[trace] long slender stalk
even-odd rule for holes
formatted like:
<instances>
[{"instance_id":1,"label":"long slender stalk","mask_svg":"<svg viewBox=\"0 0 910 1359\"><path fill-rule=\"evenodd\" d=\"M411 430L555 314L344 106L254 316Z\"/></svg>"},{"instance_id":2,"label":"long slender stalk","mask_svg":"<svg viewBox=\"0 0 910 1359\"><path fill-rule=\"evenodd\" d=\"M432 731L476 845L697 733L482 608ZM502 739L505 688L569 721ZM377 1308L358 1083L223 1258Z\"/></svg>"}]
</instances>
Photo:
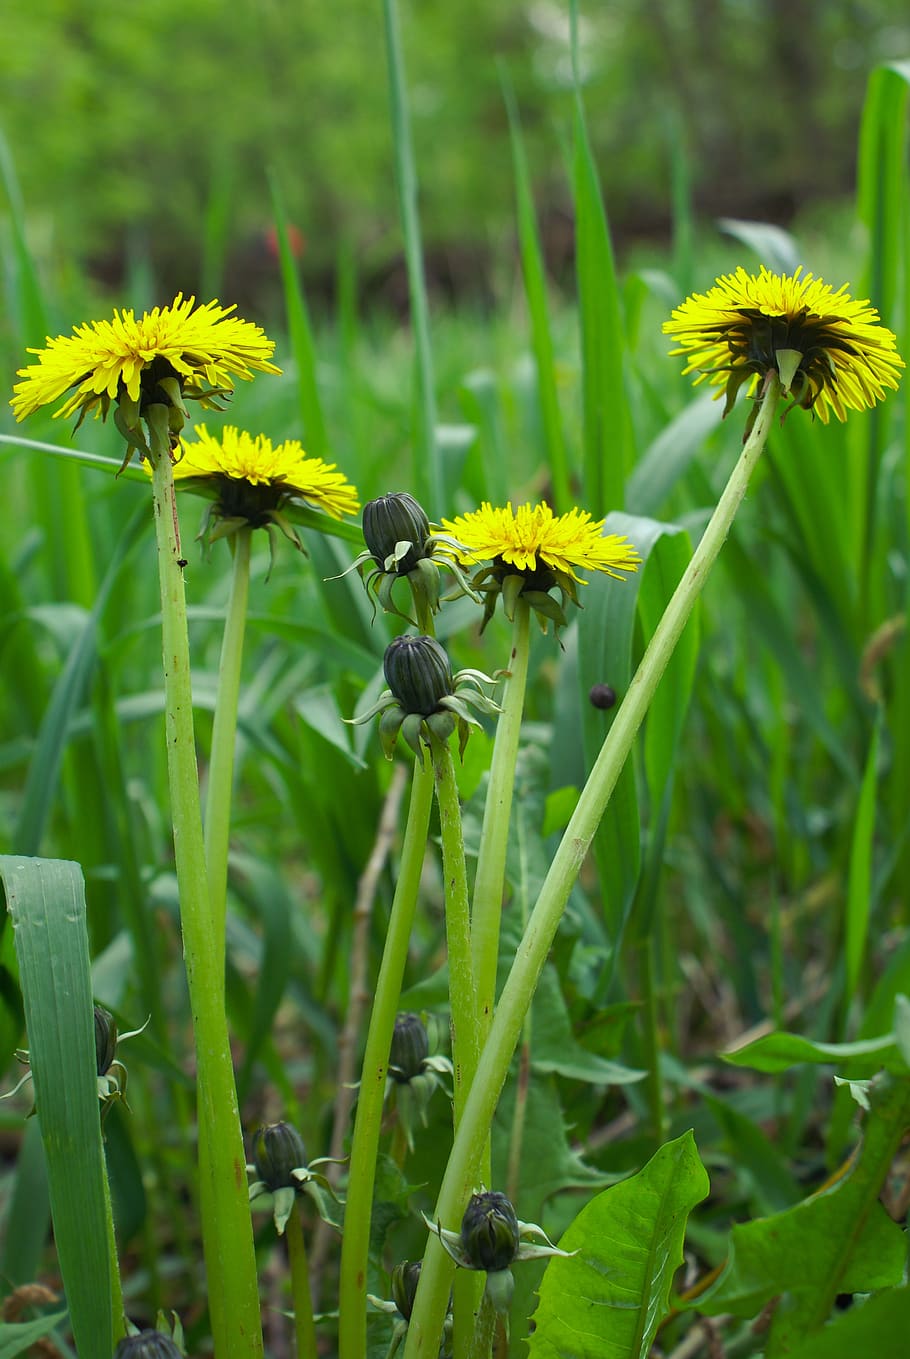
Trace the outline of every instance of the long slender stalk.
<instances>
[{"instance_id":1,"label":"long slender stalk","mask_svg":"<svg viewBox=\"0 0 910 1359\"><path fill-rule=\"evenodd\" d=\"M770 375L755 423L702 538L667 607L617 713L552 862L529 921L502 994L455 1139L440 1190L434 1218L451 1227L457 1225L471 1191L489 1128L530 1003L573 885L658 684L732 524L770 430L781 389L775 373ZM453 1266L436 1235L430 1235L406 1342L405 1359L437 1355Z\"/></svg>"},{"instance_id":2,"label":"long slender stalk","mask_svg":"<svg viewBox=\"0 0 910 1359\"><path fill-rule=\"evenodd\" d=\"M152 485L161 597L168 775L185 961L196 1046L202 1229L211 1319L216 1353L243 1359L258 1359L263 1350L253 1237L245 1185L245 1160L224 1002L223 955L218 954L207 883L193 723L190 660L178 521L167 429L167 408L153 405L147 414L151 443Z\"/></svg>"},{"instance_id":3,"label":"long slender stalk","mask_svg":"<svg viewBox=\"0 0 910 1359\"><path fill-rule=\"evenodd\" d=\"M530 608L519 595L515 608L509 670L503 693L502 708L497 724L475 877L471 926L471 941L479 1020L480 1043L482 1047L491 1026L494 1007L505 869L515 770L526 687L529 651Z\"/></svg>"},{"instance_id":4,"label":"long slender stalk","mask_svg":"<svg viewBox=\"0 0 910 1359\"><path fill-rule=\"evenodd\" d=\"M218 688L215 706L205 811L204 831L208 887L215 932L215 949L223 958L225 949L226 903L229 840L238 706L249 588L252 528L244 527L231 536L233 570L220 658Z\"/></svg>"},{"instance_id":5,"label":"long slender stalk","mask_svg":"<svg viewBox=\"0 0 910 1359\"><path fill-rule=\"evenodd\" d=\"M433 737L431 748L437 798L439 807L445 896L446 930L454 1076L454 1122L457 1129L474 1074L479 1054L476 994L471 951L471 935L467 880L460 807L450 746Z\"/></svg>"},{"instance_id":6,"label":"long slender stalk","mask_svg":"<svg viewBox=\"0 0 910 1359\"><path fill-rule=\"evenodd\" d=\"M339 1300L339 1359L366 1359L366 1299L369 1240L375 1173L389 1056L424 859L433 794L433 773L430 761L415 762L410 803L399 871L378 979L365 1050L353 1136L342 1249Z\"/></svg>"},{"instance_id":7,"label":"long slender stalk","mask_svg":"<svg viewBox=\"0 0 910 1359\"><path fill-rule=\"evenodd\" d=\"M286 1225L286 1234L288 1246L296 1343L295 1348L296 1359L317 1359L318 1351L308 1269L307 1254L300 1213L298 1196Z\"/></svg>"}]
</instances>

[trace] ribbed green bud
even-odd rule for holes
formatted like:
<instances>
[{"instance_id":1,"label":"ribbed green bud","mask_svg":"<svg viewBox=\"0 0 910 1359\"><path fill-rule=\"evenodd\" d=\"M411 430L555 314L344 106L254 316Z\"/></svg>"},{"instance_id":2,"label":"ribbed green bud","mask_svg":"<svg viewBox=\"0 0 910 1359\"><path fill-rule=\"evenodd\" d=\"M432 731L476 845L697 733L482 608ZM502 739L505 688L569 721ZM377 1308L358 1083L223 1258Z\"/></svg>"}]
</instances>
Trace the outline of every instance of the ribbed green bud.
<instances>
[{"instance_id":1,"label":"ribbed green bud","mask_svg":"<svg viewBox=\"0 0 910 1359\"><path fill-rule=\"evenodd\" d=\"M426 554L424 547L430 532L428 517L418 502L407 492L389 494L370 501L364 506L362 518L362 531L367 548L379 568L392 571L397 575L406 575ZM405 542L413 544L405 555L396 559L396 546ZM395 558L394 564L387 565L390 558Z\"/></svg>"},{"instance_id":2,"label":"ribbed green bud","mask_svg":"<svg viewBox=\"0 0 910 1359\"><path fill-rule=\"evenodd\" d=\"M394 1027L390 1055L389 1073L398 1084L405 1084L422 1072L424 1063L429 1055L429 1041L427 1031L419 1015L412 1013L402 1013L397 1016Z\"/></svg>"},{"instance_id":3,"label":"ribbed green bud","mask_svg":"<svg viewBox=\"0 0 910 1359\"><path fill-rule=\"evenodd\" d=\"M159 1331L149 1329L120 1340L115 1350L114 1359L183 1359L181 1352L173 1340Z\"/></svg>"},{"instance_id":4,"label":"ribbed green bud","mask_svg":"<svg viewBox=\"0 0 910 1359\"><path fill-rule=\"evenodd\" d=\"M493 1272L507 1268L515 1258L520 1244L518 1221L511 1203L505 1195L497 1191L487 1191L472 1196L463 1217L460 1236L462 1249L471 1268Z\"/></svg>"},{"instance_id":5,"label":"ribbed green bud","mask_svg":"<svg viewBox=\"0 0 910 1359\"><path fill-rule=\"evenodd\" d=\"M107 1073L115 1057L118 1034L117 1024L111 1013L97 1003L94 1007L94 1022L97 1075L102 1076Z\"/></svg>"},{"instance_id":6,"label":"ribbed green bud","mask_svg":"<svg viewBox=\"0 0 910 1359\"><path fill-rule=\"evenodd\" d=\"M399 1312L406 1322L410 1320L421 1269L421 1261L414 1262L402 1261L393 1268L391 1279L391 1288L392 1298Z\"/></svg>"},{"instance_id":7,"label":"ribbed green bud","mask_svg":"<svg viewBox=\"0 0 910 1359\"><path fill-rule=\"evenodd\" d=\"M448 657L442 646L433 638L426 636L399 636L392 641L386 650L383 665L384 675L391 691L405 713L428 717L434 713L441 699L451 695L454 690L454 681Z\"/></svg>"},{"instance_id":8,"label":"ribbed green bud","mask_svg":"<svg viewBox=\"0 0 910 1359\"><path fill-rule=\"evenodd\" d=\"M253 1159L258 1176L271 1192L284 1188L299 1189L299 1183L290 1173L295 1169L306 1166L306 1155L302 1137L293 1125L286 1122L278 1122L260 1128L253 1138Z\"/></svg>"}]
</instances>

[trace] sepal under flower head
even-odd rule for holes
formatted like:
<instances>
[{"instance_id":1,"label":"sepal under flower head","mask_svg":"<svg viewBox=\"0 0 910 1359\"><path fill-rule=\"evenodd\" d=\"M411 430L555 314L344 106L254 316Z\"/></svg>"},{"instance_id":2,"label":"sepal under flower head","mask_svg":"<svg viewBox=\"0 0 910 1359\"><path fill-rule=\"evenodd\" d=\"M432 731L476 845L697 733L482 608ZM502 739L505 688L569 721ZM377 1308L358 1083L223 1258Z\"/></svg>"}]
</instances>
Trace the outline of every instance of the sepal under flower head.
<instances>
[{"instance_id":1,"label":"sepal under flower head","mask_svg":"<svg viewBox=\"0 0 910 1359\"><path fill-rule=\"evenodd\" d=\"M249 1186L250 1202L264 1195L271 1195L274 1223L279 1236L283 1233L299 1192L306 1192L312 1200L320 1217L331 1225L340 1227L340 1217L334 1206L341 1204L330 1182L316 1167L341 1163L330 1158L319 1158L307 1164L304 1143L297 1129L286 1121L259 1127L253 1138L252 1145L254 1160L246 1169L260 1177Z\"/></svg>"},{"instance_id":2,"label":"sepal under flower head","mask_svg":"<svg viewBox=\"0 0 910 1359\"><path fill-rule=\"evenodd\" d=\"M474 669L464 669L453 675L447 653L434 637L402 635L392 640L385 652L383 670L388 686L376 704L352 721L361 724L380 714L380 739L384 754L391 760L399 733L419 758L423 760L423 745L429 746L434 739L445 743L456 729L462 753L471 727L480 725L474 711L494 715L501 710L483 691L483 686L492 686L497 680Z\"/></svg>"},{"instance_id":3,"label":"sepal under flower head","mask_svg":"<svg viewBox=\"0 0 910 1359\"><path fill-rule=\"evenodd\" d=\"M762 266L758 275L749 275L741 265L734 273L720 277L705 294L692 294L662 327L678 344L670 353L687 357L684 373L697 373L696 384L706 381L720 389L715 397L725 396L724 416L731 410L741 386L751 394L774 371L793 404L816 413L827 424L831 413L844 422L848 410L864 410L884 398L887 389L897 389L904 363L897 351L895 334L880 324L878 312L866 301L851 300L845 285L837 291L798 267L793 275L777 275Z\"/></svg>"},{"instance_id":4,"label":"sepal under flower head","mask_svg":"<svg viewBox=\"0 0 910 1359\"><path fill-rule=\"evenodd\" d=\"M553 1245L541 1227L518 1220L510 1200L499 1191L483 1191L472 1196L466 1208L459 1234L451 1231L425 1217L428 1228L437 1235L446 1251L459 1266L472 1270L487 1271L486 1293L497 1312L506 1315L511 1300L513 1284L509 1266L518 1261L555 1256L567 1258L577 1252L566 1252ZM532 1238L543 1238L543 1244Z\"/></svg>"},{"instance_id":5,"label":"sepal under flower head","mask_svg":"<svg viewBox=\"0 0 910 1359\"><path fill-rule=\"evenodd\" d=\"M471 587L484 597L483 629L494 613L497 599L502 598L505 615L511 619L520 596L534 611L543 632L552 621L557 631L568 624L565 611L568 604L580 605L576 586L586 583L575 568L599 571L622 580L622 572L636 572L641 559L636 549L621 535L603 535L604 520L593 522L589 513L576 508L557 517L547 503L524 504L514 512L511 503L498 508L485 501L477 511L442 521L447 537L440 540L462 565L480 567L471 578ZM551 593L558 589L559 599Z\"/></svg>"}]
</instances>

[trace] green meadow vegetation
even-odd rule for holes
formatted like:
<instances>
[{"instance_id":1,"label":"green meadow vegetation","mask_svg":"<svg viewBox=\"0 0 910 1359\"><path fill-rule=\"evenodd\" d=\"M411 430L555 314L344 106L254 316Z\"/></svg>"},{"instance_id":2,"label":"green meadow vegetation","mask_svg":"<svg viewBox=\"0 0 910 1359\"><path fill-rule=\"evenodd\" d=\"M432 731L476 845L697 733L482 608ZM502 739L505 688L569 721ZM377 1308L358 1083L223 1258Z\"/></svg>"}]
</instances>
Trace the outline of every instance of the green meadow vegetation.
<instances>
[{"instance_id":1,"label":"green meadow vegetation","mask_svg":"<svg viewBox=\"0 0 910 1359\"><path fill-rule=\"evenodd\" d=\"M444 307L427 292L424 250L444 215L420 101L433 72L428 34L403 48L395 0L384 0L375 36L389 71L379 117L408 289L408 318L364 304L359 256L340 232L329 309L312 306L294 243L305 172L277 156L269 186L280 271L280 311L248 316L245 357L209 373L198 356L137 396L122 377L97 419L53 418L64 391L0 418L4 513L0 536L0 1052L0 1354L301 1359L488 1359L903 1358L910 1322L906 1235L910 1114L910 525L906 383L833 413L830 326L811 357L819 394L790 369L803 317L727 413L661 330L673 311L721 275L810 272L873 306L904 357L910 353L909 61L875 64L865 79L852 203L784 229L742 215L710 233L693 219L683 147L670 130L672 245L615 258L576 12L558 99L573 237L568 278L552 287L535 191L541 128L524 120L525 84L497 76L495 96L508 129L508 176L462 184L453 219L467 239L470 195L507 193L517 250L493 297ZM114 297L45 264L29 209L33 173L4 150L6 319L0 333L8 391L48 337L149 302L152 276L133 255ZM319 496L280 496L261 517L224 507L222 478L174 475L170 454L203 423L301 443L355 485L363 512L333 516ZM467 553L459 535L479 508L542 502L564 517L576 507L636 551L611 573L568 553L584 583ZM213 285L225 282L227 188L214 172L199 215L178 192L171 206ZM94 249L130 186L117 177L79 218L80 248ZM117 23L105 31L112 59L142 61Z\"/></svg>"}]
</instances>

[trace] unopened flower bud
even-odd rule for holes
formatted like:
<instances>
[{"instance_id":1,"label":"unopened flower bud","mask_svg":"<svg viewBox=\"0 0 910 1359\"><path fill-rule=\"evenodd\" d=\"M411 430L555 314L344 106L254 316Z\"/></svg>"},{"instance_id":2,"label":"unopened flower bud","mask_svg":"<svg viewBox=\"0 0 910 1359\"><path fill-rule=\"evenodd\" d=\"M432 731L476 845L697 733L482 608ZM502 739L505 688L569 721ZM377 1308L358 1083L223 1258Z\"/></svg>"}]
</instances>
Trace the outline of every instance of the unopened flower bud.
<instances>
[{"instance_id":1,"label":"unopened flower bud","mask_svg":"<svg viewBox=\"0 0 910 1359\"><path fill-rule=\"evenodd\" d=\"M253 1141L253 1154L256 1173L271 1192L284 1188L299 1188L299 1183L292 1175L293 1170L306 1166L306 1155L302 1137L294 1126L286 1122L279 1122L259 1128Z\"/></svg>"},{"instance_id":2,"label":"unopened flower bud","mask_svg":"<svg viewBox=\"0 0 910 1359\"><path fill-rule=\"evenodd\" d=\"M429 1053L429 1040L426 1028L418 1015L413 1013L401 1013L396 1018L391 1046L389 1073L397 1083L404 1084L421 1073Z\"/></svg>"},{"instance_id":3,"label":"unopened flower bud","mask_svg":"<svg viewBox=\"0 0 910 1359\"><path fill-rule=\"evenodd\" d=\"M389 494L368 502L363 508L362 529L366 545L377 566L398 575L405 575L427 554L424 546L430 532L428 517L418 502L407 492ZM410 549L400 558L395 555L399 543L411 543Z\"/></svg>"},{"instance_id":4,"label":"unopened flower bud","mask_svg":"<svg viewBox=\"0 0 910 1359\"><path fill-rule=\"evenodd\" d=\"M94 1007L94 1023L97 1076L104 1076L110 1068L115 1056L118 1034L117 1024L111 1013L97 1003Z\"/></svg>"},{"instance_id":5,"label":"unopened flower bud","mask_svg":"<svg viewBox=\"0 0 910 1359\"><path fill-rule=\"evenodd\" d=\"M441 699L454 693L454 681L448 656L443 648L435 639L428 636L399 636L392 641L386 650L383 665L385 678L395 698L405 713L429 717L435 712Z\"/></svg>"},{"instance_id":6,"label":"unopened flower bud","mask_svg":"<svg viewBox=\"0 0 910 1359\"><path fill-rule=\"evenodd\" d=\"M472 1268L493 1272L506 1269L516 1257L520 1244L519 1225L514 1209L506 1196L496 1190L472 1195L462 1221L460 1237L462 1249Z\"/></svg>"},{"instance_id":7,"label":"unopened flower bud","mask_svg":"<svg viewBox=\"0 0 910 1359\"><path fill-rule=\"evenodd\" d=\"M148 1329L120 1340L115 1351L114 1359L182 1359L181 1351L170 1337L156 1330Z\"/></svg>"},{"instance_id":8,"label":"unopened flower bud","mask_svg":"<svg viewBox=\"0 0 910 1359\"><path fill-rule=\"evenodd\" d=\"M392 1297L399 1312L406 1322L410 1320L421 1269L421 1261L414 1262L402 1261L393 1268L391 1279L391 1291Z\"/></svg>"}]
</instances>

